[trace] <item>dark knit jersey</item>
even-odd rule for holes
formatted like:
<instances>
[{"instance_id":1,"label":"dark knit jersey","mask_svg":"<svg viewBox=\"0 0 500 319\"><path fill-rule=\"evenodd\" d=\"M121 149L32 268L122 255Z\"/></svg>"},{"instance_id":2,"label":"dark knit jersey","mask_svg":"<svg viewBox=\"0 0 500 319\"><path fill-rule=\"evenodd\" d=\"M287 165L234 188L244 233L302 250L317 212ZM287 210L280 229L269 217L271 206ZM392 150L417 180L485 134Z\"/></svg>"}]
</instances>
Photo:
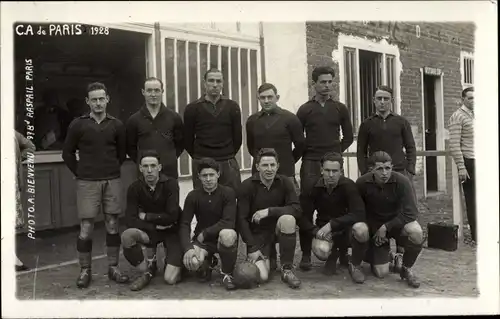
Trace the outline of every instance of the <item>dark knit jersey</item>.
<instances>
[{"instance_id":1,"label":"dark knit jersey","mask_svg":"<svg viewBox=\"0 0 500 319\"><path fill-rule=\"evenodd\" d=\"M157 183L154 190L149 187L142 177L132 183L129 187L127 193L127 204L125 216L127 228L137 228L147 232L155 230L157 225L175 227L178 225L180 217L179 196L179 186L177 180L160 174L160 178ZM139 219L139 212L144 212L146 216L145 220Z\"/></svg>"},{"instance_id":2,"label":"dark knit jersey","mask_svg":"<svg viewBox=\"0 0 500 319\"><path fill-rule=\"evenodd\" d=\"M373 115L365 120L360 126L357 141L357 159L360 170L364 175L368 170L367 160L375 151L385 151L392 157L392 161L395 170L399 171L406 170L412 174L415 174L416 154L416 149L413 135L410 123L403 117L397 114L391 112L385 120L378 114Z\"/></svg>"},{"instance_id":3,"label":"dark knit jersey","mask_svg":"<svg viewBox=\"0 0 500 319\"><path fill-rule=\"evenodd\" d=\"M247 145L249 153L255 158L258 152L262 148L274 148L278 154L280 167L277 173L289 176L295 176L295 163L301 158L305 142L302 126L296 115L284 109L278 107L270 112L261 111L254 114L249 117L246 123ZM292 151L292 144L295 146Z\"/></svg>"},{"instance_id":4,"label":"dark knit jersey","mask_svg":"<svg viewBox=\"0 0 500 319\"><path fill-rule=\"evenodd\" d=\"M101 123L98 123L88 114L73 120L69 126L62 154L63 159L67 166L78 179L87 180L104 180L118 178L121 174L121 166L126 158L126 136L125 127L120 120L108 114L106 116ZM76 159L76 151L78 151L79 159Z\"/></svg>"},{"instance_id":5,"label":"dark knit jersey","mask_svg":"<svg viewBox=\"0 0 500 319\"><path fill-rule=\"evenodd\" d=\"M359 177L356 183L358 190L365 203L366 218L369 223L385 224L388 230L394 227L402 227L408 223L416 220L418 215L418 211L413 193L412 187L408 178L401 174L393 171L388 181L383 186L376 183L374 177L374 173L371 172Z\"/></svg>"},{"instance_id":6,"label":"dark knit jersey","mask_svg":"<svg viewBox=\"0 0 500 319\"><path fill-rule=\"evenodd\" d=\"M217 242L219 232L223 229L235 229L236 211L236 195L232 188L222 185L218 185L215 191L211 193L206 192L203 188L192 190L186 197L181 219L180 230L181 242L185 252L193 247L191 240L191 223L195 215L197 222L194 232L195 239L201 233L203 233L204 241L208 241Z\"/></svg>"},{"instance_id":7,"label":"dark knit jersey","mask_svg":"<svg viewBox=\"0 0 500 319\"><path fill-rule=\"evenodd\" d=\"M323 107L317 100L313 99L300 106L297 112L297 116L301 122L306 135L306 144L303 159L312 160L319 160L326 152L333 152L342 153L353 143L353 129L348 109L345 105L340 102L328 99ZM343 136L341 141L340 139L341 129Z\"/></svg>"},{"instance_id":8,"label":"dark knit jersey","mask_svg":"<svg viewBox=\"0 0 500 319\"><path fill-rule=\"evenodd\" d=\"M176 178L178 177L177 159L181 154L184 149L183 132L183 125L182 120L179 114L169 109L162 104L158 113L154 119L145 105L129 118L126 125L127 137L127 153L136 164L138 161L139 152L143 150L155 150L159 153L162 166L162 174Z\"/></svg>"},{"instance_id":9,"label":"dark knit jersey","mask_svg":"<svg viewBox=\"0 0 500 319\"><path fill-rule=\"evenodd\" d=\"M348 178L341 176L335 188L330 191L324 181L323 177L319 178L312 190L308 193L300 195L300 200L303 213L304 216L312 216L315 209L318 213L316 223L317 227L323 227L326 223L330 223L333 232L341 230L356 223L365 221L365 208L363 200L359 194L355 182ZM304 218L301 222L300 228L308 231L314 227L309 219Z\"/></svg>"},{"instance_id":10,"label":"dark knit jersey","mask_svg":"<svg viewBox=\"0 0 500 319\"><path fill-rule=\"evenodd\" d=\"M204 157L210 157L216 160L224 160L232 158L238 153L242 143L242 134L241 111L239 106L235 101L222 97L214 104L203 97L187 105L184 114L184 130L185 148L192 157L198 159Z\"/></svg>"},{"instance_id":11,"label":"dark knit jersey","mask_svg":"<svg viewBox=\"0 0 500 319\"><path fill-rule=\"evenodd\" d=\"M301 207L293 184L287 176L277 174L269 190L261 181L258 173L257 173L242 182L241 186L238 192L237 211L237 222L238 228L243 240L247 245L247 251L251 253L257 250L254 234L259 234L271 232L275 232L277 219L283 215L290 215L298 219L301 217ZM253 214L259 210L269 208L269 213L268 217L261 219L258 224L251 222Z\"/></svg>"}]
</instances>

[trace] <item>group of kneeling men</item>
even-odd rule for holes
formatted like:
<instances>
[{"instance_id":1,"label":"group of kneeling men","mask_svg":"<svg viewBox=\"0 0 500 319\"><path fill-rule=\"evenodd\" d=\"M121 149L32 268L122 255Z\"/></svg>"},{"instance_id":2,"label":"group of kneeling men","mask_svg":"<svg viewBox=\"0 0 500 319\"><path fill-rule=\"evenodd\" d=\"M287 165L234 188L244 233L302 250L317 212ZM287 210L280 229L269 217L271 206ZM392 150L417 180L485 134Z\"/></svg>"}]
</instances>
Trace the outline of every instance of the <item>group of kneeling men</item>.
<instances>
[{"instance_id":1,"label":"group of kneeling men","mask_svg":"<svg viewBox=\"0 0 500 319\"><path fill-rule=\"evenodd\" d=\"M402 259L402 268L395 270L411 287L418 287L419 283L411 269L422 249L422 229L416 220L417 210L411 184L407 177L392 170L392 159L386 152L378 151L370 157L372 171L360 177L356 182L342 175L343 159L339 153L326 153L321 160L321 175L311 192L299 195L294 184L288 177L278 174L279 158L274 149L261 149L255 161L257 172L243 182L236 193L231 187L218 184L220 170L216 161L210 158L204 158L199 161L197 174L203 187L192 190L187 196L182 211L179 205L179 188L177 180L161 174L159 155L154 151L141 152L139 166L142 176L128 188L126 216L128 229L121 234L124 257L134 266L138 267L143 273L131 283L131 290L139 290L148 285L157 270L156 247L161 242L166 249L164 280L171 285L179 282L186 271L192 271L203 281L209 281L217 260L213 254L220 254L222 281L227 290L237 288L232 279L232 272L237 261L238 233L245 243L248 260L255 263L259 269L261 282L266 282L276 266L276 259L270 260L272 250L279 244L279 259L281 266L281 280L294 289L301 285L293 266L296 244L296 226L311 236L312 250L319 260L326 261L323 272L327 275L335 275L339 256L339 247L347 242L352 248L352 255L347 265L354 283L363 283L365 279L361 266L363 260L369 263L375 276L382 277L390 272L390 238L395 238L405 250ZM315 223L300 216L310 214L317 211ZM191 239L193 215L198 222ZM148 257L143 254L143 244L147 247Z\"/></svg>"}]
</instances>

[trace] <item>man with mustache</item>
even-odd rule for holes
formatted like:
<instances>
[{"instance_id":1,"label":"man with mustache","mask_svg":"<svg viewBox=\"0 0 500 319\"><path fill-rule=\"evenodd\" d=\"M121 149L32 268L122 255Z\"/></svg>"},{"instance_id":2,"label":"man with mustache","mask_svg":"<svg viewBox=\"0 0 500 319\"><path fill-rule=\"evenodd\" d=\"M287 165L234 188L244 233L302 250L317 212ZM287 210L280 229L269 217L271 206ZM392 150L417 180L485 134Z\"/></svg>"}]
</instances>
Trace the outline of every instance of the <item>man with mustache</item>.
<instances>
[{"instance_id":1,"label":"man with mustache","mask_svg":"<svg viewBox=\"0 0 500 319\"><path fill-rule=\"evenodd\" d=\"M235 230L236 210L236 196L233 189L218 183L220 172L219 166L216 161L210 158L201 158L196 173L203 187L191 191L186 198L182 215L180 233L182 244L185 251L183 261L187 269L191 271L196 271L201 282L210 282L215 259L214 254L218 253L221 260L221 270L223 277L222 281L227 290L232 290L236 288L233 282L232 274L237 258L238 236ZM192 242L191 237L191 226L194 215L197 221Z\"/></svg>"},{"instance_id":2,"label":"man with mustache","mask_svg":"<svg viewBox=\"0 0 500 319\"><path fill-rule=\"evenodd\" d=\"M301 209L294 185L289 178L283 175L277 174L279 167L278 155L274 149L267 148L259 150L255 162L258 172L244 181L242 183L238 193L237 208L237 220L241 236L247 247L247 253L249 261L254 262L259 269L262 283L269 279L270 265L269 257L272 245L277 241L280 249L281 277L282 281L292 288L299 288L301 283L295 274L293 265L296 243L296 222L301 215Z\"/></svg>"},{"instance_id":3,"label":"man with mustache","mask_svg":"<svg viewBox=\"0 0 500 319\"><path fill-rule=\"evenodd\" d=\"M394 238L405 249L402 257L402 267L400 275L411 287L417 288L421 285L411 268L422 250L423 238L423 231L417 220L417 210L415 199L410 181L407 177L400 173L393 171L392 159L388 153L381 151L377 151L372 154L369 160L372 170L359 178L356 182L359 192L365 203L366 220L371 241L367 256L367 260L371 265L374 275L381 278L389 273L390 255L390 239Z\"/></svg>"},{"instance_id":4,"label":"man with mustache","mask_svg":"<svg viewBox=\"0 0 500 319\"><path fill-rule=\"evenodd\" d=\"M315 96L299 108L297 112L297 116L301 122L306 136L305 149L302 158L302 163L300 171L300 184L301 192L309 192L321 175L321 165L320 160L323 155L328 152L343 153L353 142L353 129L350 115L346 106L342 102L332 100L333 81L335 74L334 70L330 67L318 67L313 70L312 75L313 86L315 90ZM300 268L306 271L311 269L311 248L312 238L309 233L300 232L300 244L302 252L302 259L300 263ZM342 265L347 265L347 245L343 245L340 254L340 260ZM303 216L312 222L314 216ZM342 138L339 136L342 130Z\"/></svg>"},{"instance_id":5,"label":"man with mustache","mask_svg":"<svg viewBox=\"0 0 500 319\"><path fill-rule=\"evenodd\" d=\"M91 282L92 276L91 268L92 236L95 218L102 208L105 217L107 254L108 258L108 278L119 283L124 283L129 280L128 276L122 274L118 268L120 241L118 218L122 211L121 202L122 193L121 172L121 166L126 158L126 137L125 128L122 122L106 112L109 101L108 91L104 84L96 82L88 85L86 101L90 108L89 113L73 120L68 129L62 156L67 166L76 178L76 192L78 216L80 220L80 231L77 241L77 248L81 270L77 280L77 288L87 288ZM77 149L79 153L79 161L76 157Z\"/></svg>"},{"instance_id":6,"label":"man with mustache","mask_svg":"<svg viewBox=\"0 0 500 319\"><path fill-rule=\"evenodd\" d=\"M235 157L242 145L242 134L241 111L240 107L236 102L221 95L224 82L222 71L212 68L205 73L204 78L205 93L201 98L187 105L184 114L185 148L192 158L192 173L193 188L201 188L201 183L196 174L198 165L201 158L208 157L215 159L220 167L220 175L219 184L232 187L235 191L241 183L240 168Z\"/></svg>"}]
</instances>

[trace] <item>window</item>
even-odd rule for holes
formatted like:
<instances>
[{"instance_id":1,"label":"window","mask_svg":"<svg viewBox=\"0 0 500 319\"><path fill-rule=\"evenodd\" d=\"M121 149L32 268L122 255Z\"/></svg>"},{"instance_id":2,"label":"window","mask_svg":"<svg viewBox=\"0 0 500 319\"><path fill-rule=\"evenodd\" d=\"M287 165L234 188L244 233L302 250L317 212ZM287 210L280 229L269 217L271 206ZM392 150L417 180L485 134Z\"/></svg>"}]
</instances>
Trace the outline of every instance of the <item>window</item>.
<instances>
[{"instance_id":1,"label":"window","mask_svg":"<svg viewBox=\"0 0 500 319\"><path fill-rule=\"evenodd\" d=\"M466 85L473 85L474 83L474 62L473 58L469 57L465 57L463 60L464 67L463 78L463 83Z\"/></svg>"},{"instance_id":2,"label":"window","mask_svg":"<svg viewBox=\"0 0 500 319\"><path fill-rule=\"evenodd\" d=\"M372 115L375 111L373 103L373 98L376 88L381 85L387 85L393 89L394 102L393 107L395 112L399 112L398 105L398 88L399 78L396 72L397 66L396 50L392 47L381 44L376 44L370 41L346 39L347 35L339 37L339 48L343 54L343 74L341 74L341 99L346 105L351 113L351 119L356 134L358 128L362 121Z\"/></svg>"},{"instance_id":3,"label":"window","mask_svg":"<svg viewBox=\"0 0 500 319\"><path fill-rule=\"evenodd\" d=\"M167 37L165 43L166 105L174 108L183 117L186 105L202 96L203 92L202 84L204 72L212 67L218 67L223 73L225 82L224 83L223 95L239 103L242 113L242 122L243 128L248 117L259 109L256 99L260 69L259 50L242 46L236 46L222 45L211 42L189 40ZM243 144L236 158L242 170L251 168L251 159L246 146L246 131L243 129ZM180 176L191 176L191 159L185 150L180 158L179 165Z\"/></svg>"}]
</instances>

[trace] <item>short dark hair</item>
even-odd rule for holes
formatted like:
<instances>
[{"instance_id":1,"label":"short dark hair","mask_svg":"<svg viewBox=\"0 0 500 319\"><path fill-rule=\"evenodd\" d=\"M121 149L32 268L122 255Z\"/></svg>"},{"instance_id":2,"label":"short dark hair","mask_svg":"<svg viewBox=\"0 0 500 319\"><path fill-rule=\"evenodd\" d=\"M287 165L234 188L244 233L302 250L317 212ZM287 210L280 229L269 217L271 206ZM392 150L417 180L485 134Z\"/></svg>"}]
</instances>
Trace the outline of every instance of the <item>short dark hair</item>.
<instances>
[{"instance_id":1,"label":"short dark hair","mask_svg":"<svg viewBox=\"0 0 500 319\"><path fill-rule=\"evenodd\" d=\"M377 87L375 92L378 91L378 90L387 92L391 94L391 97L393 97L393 89L386 85L381 85Z\"/></svg>"},{"instance_id":2,"label":"short dark hair","mask_svg":"<svg viewBox=\"0 0 500 319\"><path fill-rule=\"evenodd\" d=\"M156 158L160 163L160 156L158 152L156 150L152 149L148 149L140 152L138 160L138 163L141 164L143 158L148 157L152 157Z\"/></svg>"},{"instance_id":3,"label":"short dark hair","mask_svg":"<svg viewBox=\"0 0 500 319\"><path fill-rule=\"evenodd\" d=\"M463 90L461 94L462 98L465 98L468 92L474 92L474 87L470 86L472 87L468 87Z\"/></svg>"},{"instance_id":4,"label":"short dark hair","mask_svg":"<svg viewBox=\"0 0 500 319\"><path fill-rule=\"evenodd\" d=\"M220 172L220 168L218 163L212 158L205 157L200 159L197 166L197 174L200 174L203 169L205 169L209 168L213 169L217 172Z\"/></svg>"},{"instance_id":5,"label":"short dark hair","mask_svg":"<svg viewBox=\"0 0 500 319\"><path fill-rule=\"evenodd\" d=\"M164 85L161 79L160 79L156 77L149 77L145 79L144 84L144 85L148 82L154 81L158 81L161 85L162 90L164 86Z\"/></svg>"},{"instance_id":6,"label":"short dark hair","mask_svg":"<svg viewBox=\"0 0 500 319\"><path fill-rule=\"evenodd\" d=\"M274 148L263 148L259 150L255 161L256 164L260 164L261 159L266 156L273 157L275 158L277 162L279 162L279 158L277 153Z\"/></svg>"},{"instance_id":7,"label":"short dark hair","mask_svg":"<svg viewBox=\"0 0 500 319\"><path fill-rule=\"evenodd\" d=\"M339 163L342 168L343 166L343 158L341 154L333 152L327 152L327 153L323 155L320 161L322 167L326 161L337 162Z\"/></svg>"},{"instance_id":8,"label":"short dark hair","mask_svg":"<svg viewBox=\"0 0 500 319\"><path fill-rule=\"evenodd\" d=\"M368 164L373 167L377 162L385 163L386 162L391 162L392 164L392 159L390 155L386 152L382 151L375 151L370 157L368 162L370 162Z\"/></svg>"},{"instance_id":9,"label":"short dark hair","mask_svg":"<svg viewBox=\"0 0 500 319\"><path fill-rule=\"evenodd\" d=\"M263 83L258 89L258 94L259 94L265 91L272 89L276 95L278 92L277 93L277 89L274 84L268 83Z\"/></svg>"},{"instance_id":10,"label":"short dark hair","mask_svg":"<svg viewBox=\"0 0 500 319\"><path fill-rule=\"evenodd\" d=\"M87 90L87 96L92 91L100 90L104 90L106 95L108 95L108 91L106 87L103 83L98 82L94 82L89 84L88 83Z\"/></svg>"},{"instance_id":11,"label":"short dark hair","mask_svg":"<svg viewBox=\"0 0 500 319\"><path fill-rule=\"evenodd\" d=\"M333 79L334 77L335 79L335 73L334 69L330 67L323 66L321 67L317 67L313 70L312 75L312 80L315 82L317 82L318 78L322 75L327 74L331 74Z\"/></svg>"},{"instance_id":12,"label":"short dark hair","mask_svg":"<svg viewBox=\"0 0 500 319\"><path fill-rule=\"evenodd\" d=\"M223 74L221 70L217 68L213 67L212 67L206 71L204 75L204 80L206 80L209 73L219 73Z\"/></svg>"}]
</instances>

